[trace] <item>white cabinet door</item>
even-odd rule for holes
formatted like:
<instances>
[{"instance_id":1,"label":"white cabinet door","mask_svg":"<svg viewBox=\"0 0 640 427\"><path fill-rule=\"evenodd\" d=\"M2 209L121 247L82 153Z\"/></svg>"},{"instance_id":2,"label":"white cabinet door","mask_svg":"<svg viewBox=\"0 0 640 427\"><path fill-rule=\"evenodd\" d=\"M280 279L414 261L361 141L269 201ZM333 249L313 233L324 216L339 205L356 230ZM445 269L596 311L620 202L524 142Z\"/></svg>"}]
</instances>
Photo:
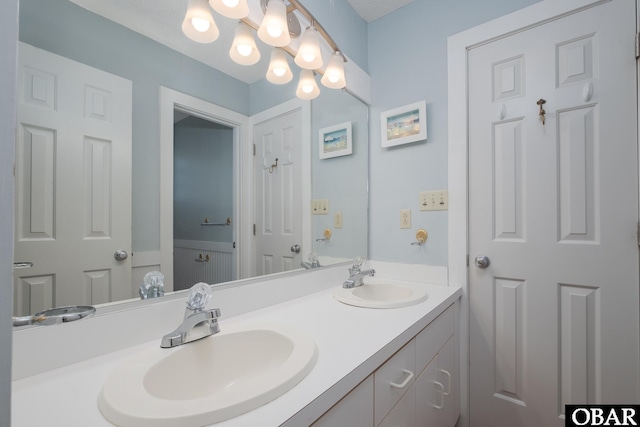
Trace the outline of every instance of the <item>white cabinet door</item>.
<instances>
[{"instance_id":1,"label":"white cabinet door","mask_svg":"<svg viewBox=\"0 0 640 427\"><path fill-rule=\"evenodd\" d=\"M415 385L412 385L397 403L396 405L386 417L379 425L378 427L417 427L420 425L416 423L416 390Z\"/></svg>"},{"instance_id":2,"label":"white cabinet door","mask_svg":"<svg viewBox=\"0 0 640 427\"><path fill-rule=\"evenodd\" d=\"M459 359L457 354L458 342L458 336L454 334L440 350L438 354L438 373L439 377L438 381L443 385L443 407L440 411L439 418L439 425L442 427L452 427L456 424L459 413L459 398L460 394L458 389L459 381L458 373L459 369L457 368Z\"/></svg>"},{"instance_id":3,"label":"white cabinet door","mask_svg":"<svg viewBox=\"0 0 640 427\"><path fill-rule=\"evenodd\" d=\"M441 388L435 384L439 383L438 356L437 354L427 366L418 378L415 385L416 391L416 415L417 425L421 427L435 427L439 425L439 413L444 404L443 396Z\"/></svg>"},{"instance_id":4,"label":"white cabinet door","mask_svg":"<svg viewBox=\"0 0 640 427\"><path fill-rule=\"evenodd\" d=\"M374 397L373 375L371 375L357 386L313 424L312 427L335 427L339 426L352 427L373 427L374 423L373 417L374 413L373 407Z\"/></svg>"}]
</instances>

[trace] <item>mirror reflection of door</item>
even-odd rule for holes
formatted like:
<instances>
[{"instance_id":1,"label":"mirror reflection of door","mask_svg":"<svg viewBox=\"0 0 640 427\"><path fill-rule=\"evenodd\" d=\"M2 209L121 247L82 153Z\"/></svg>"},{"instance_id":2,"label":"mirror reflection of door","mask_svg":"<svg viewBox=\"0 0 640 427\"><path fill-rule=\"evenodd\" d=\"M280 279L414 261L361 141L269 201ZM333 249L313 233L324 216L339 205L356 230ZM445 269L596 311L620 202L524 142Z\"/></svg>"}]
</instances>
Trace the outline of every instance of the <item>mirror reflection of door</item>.
<instances>
[{"instance_id":1,"label":"mirror reflection of door","mask_svg":"<svg viewBox=\"0 0 640 427\"><path fill-rule=\"evenodd\" d=\"M174 269L174 290L188 289L195 283L202 282L213 284L235 280L233 272L234 241L233 200L233 148L234 141L232 128L174 109L174 228L174 249L173 253Z\"/></svg>"},{"instance_id":2,"label":"mirror reflection of door","mask_svg":"<svg viewBox=\"0 0 640 427\"><path fill-rule=\"evenodd\" d=\"M301 146L302 132L301 128L302 114L300 108L257 124L253 128L255 152L254 170L255 208L255 248L256 271L258 275L269 274L292 270L300 267L302 255L306 249L302 243L302 212ZM298 251L293 250L297 245Z\"/></svg>"},{"instance_id":3,"label":"mirror reflection of door","mask_svg":"<svg viewBox=\"0 0 640 427\"><path fill-rule=\"evenodd\" d=\"M132 85L130 81L54 54L21 43L19 47L19 78L18 133L16 145L15 261L34 264L29 268L16 269L14 275L14 315L29 315L48 308L72 305L92 305L131 298L131 197Z\"/></svg>"}]
</instances>

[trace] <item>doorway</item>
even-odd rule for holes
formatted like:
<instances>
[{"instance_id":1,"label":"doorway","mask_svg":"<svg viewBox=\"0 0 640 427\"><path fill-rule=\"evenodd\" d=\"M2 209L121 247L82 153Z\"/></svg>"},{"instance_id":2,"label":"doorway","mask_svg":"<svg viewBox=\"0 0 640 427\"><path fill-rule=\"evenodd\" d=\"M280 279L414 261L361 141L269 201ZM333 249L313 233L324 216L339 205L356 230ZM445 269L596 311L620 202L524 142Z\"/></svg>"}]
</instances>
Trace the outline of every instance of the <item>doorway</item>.
<instances>
[{"instance_id":1,"label":"doorway","mask_svg":"<svg viewBox=\"0 0 640 427\"><path fill-rule=\"evenodd\" d=\"M165 290L174 290L174 165L175 161L174 144L174 112L179 110L181 118L194 117L185 123L193 123L192 129L185 132L201 133L203 129L214 129L218 133L226 134L227 140L231 133L232 145L232 176L231 195L232 201L231 214L196 212L188 222L194 229L193 233L203 234L203 229L216 228L221 227L227 235L231 229L231 239L227 236L221 252L231 253L231 271L226 273L233 278L240 278L240 271L248 245L241 244L248 236L242 231L247 229L251 216L245 212L250 205L250 191L241 184L251 178L251 169L242 167L251 163L251 155L249 139L249 120L247 116L232 111L186 94L162 87L160 95L161 151L160 192L160 270L165 276ZM194 254L188 254L186 259L190 259L199 266L219 269L210 253L208 264L206 250L211 250L212 244L195 242ZM187 278L183 287L193 285L192 281L198 278ZM200 226L207 223L224 223L224 226ZM223 259L223 263L228 267L229 259ZM194 131L193 126L200 126L199 130ZM196 196L193 203L199 203ZM224 212L230 212L227 205ZM226 225L228 217L230 224ZM218 249L215 244L212 249Z\"/></svg>"},{"instance_id":2,"label":"doorway","mask_svg":"<svg viewBox=\"0 0 640 427\"><path fill-rule=\"evenodd\" d=\"M234 243L233 222L233 209L234 147L233 128L228 126L175 109L174 114L174 245L173 249L174 265L174 290L188 289L195 283L202 282L213 284L230 281L236 279L233 269Z\"/></svg>"}]
</instances>

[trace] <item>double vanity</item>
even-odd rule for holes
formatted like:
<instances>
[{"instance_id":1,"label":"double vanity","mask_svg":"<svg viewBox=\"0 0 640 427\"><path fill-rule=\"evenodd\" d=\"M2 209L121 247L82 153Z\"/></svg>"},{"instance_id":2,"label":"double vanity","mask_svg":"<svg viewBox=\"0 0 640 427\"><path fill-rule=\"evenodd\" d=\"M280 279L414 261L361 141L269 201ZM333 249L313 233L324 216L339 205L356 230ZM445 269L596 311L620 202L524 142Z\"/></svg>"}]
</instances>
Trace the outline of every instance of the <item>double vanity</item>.
<instances>
[{"instance_id":1,"label":"double vanity","mask_svg":"<svg viewBox=\"0 0 640 427\"><path fill-rule=\"evenodd\" d=\"M148 304L135 304L125 309L99 310L95 317L60 326L27 328L14 333L14 379L11 405L14 426L48 424L107 426L114 425L149 426L305 426L454 426L459 413L458 301L462 293L459 287L447 286L446 268L371 262L377 272L374 277L365 277L361 286L342 287L348 276L345 265L315 271L249 281L215 288L209 307L219 307L221 316L216 319L220 332L199 340L169 348L160 348L161 338L182 323L186 295L168 296Z\"/></svg>"}]
</instances>

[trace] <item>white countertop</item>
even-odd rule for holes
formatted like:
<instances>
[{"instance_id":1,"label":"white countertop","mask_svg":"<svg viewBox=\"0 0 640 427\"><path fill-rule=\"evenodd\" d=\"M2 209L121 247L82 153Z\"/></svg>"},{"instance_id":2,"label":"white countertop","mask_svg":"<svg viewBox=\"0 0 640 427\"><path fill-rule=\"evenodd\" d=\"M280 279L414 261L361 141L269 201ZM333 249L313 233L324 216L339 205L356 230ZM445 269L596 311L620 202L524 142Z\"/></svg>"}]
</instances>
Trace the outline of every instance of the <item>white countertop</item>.
<instances>
[{"instance_id":1,"label":"white countertop","mask_svg":"<svg viewBox=\"0 0 640 427\"><path fill-rule=\"evenodd\" d=\"M367 309L341 304L332 297L333 288L226 319L223 306L219 321L221 329L230 324L281 324L296 328L310 335L318 347L318 359L312 371L290 391L262 407L215 425L222 427L234 427L307 426L360 382L461 296L460 288L450 286L427 285L429 297L426 301L410 307L391 309ZM12 426L27 427L39 425L66 426L112 426L102 417L97 405L97 396L106 378L129 356L149 346L159 346L161 336L158 339L12 382ZM82 346L82 339L74 343L63 343L72 346ZM47 349L42 347L42 357L47 357Z\"/></svg>"}]
</instances>

